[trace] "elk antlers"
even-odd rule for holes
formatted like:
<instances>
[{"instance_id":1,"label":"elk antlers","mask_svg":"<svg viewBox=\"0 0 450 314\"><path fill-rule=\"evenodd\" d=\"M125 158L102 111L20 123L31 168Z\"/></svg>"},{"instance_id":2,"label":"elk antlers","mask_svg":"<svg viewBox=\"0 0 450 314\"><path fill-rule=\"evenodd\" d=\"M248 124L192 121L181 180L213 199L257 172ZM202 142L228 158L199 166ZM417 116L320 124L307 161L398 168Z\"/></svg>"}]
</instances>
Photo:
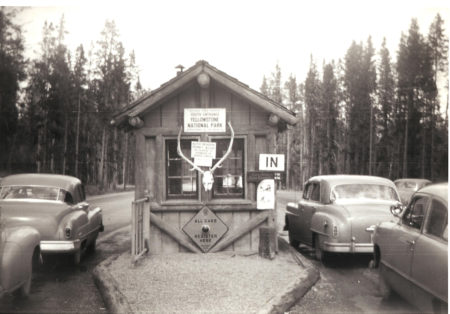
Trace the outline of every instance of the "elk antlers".
<instances>
[{"instance_id":1,"label":"elk antlers","mask_svg":"<svg viewBox=\"0 0 450 314\"><path fill-rule=\"evenodd\" d=\"M231 132L231 137L230 141L229 146L224 156L214 165L209 170L205 171L203 170L183 154L181 148L180 142L181 138L182 127L181 127L178 135L177 146L177 152L180 157L193 167L191 170L196 170L203 174L202 182L206 192L207 191L211 190L214 182L213 172L218 168L219 168L229 155L231 153L234 139L234 131L232 127L230 122L227 122Z\"/></svg>"}]
</instances>

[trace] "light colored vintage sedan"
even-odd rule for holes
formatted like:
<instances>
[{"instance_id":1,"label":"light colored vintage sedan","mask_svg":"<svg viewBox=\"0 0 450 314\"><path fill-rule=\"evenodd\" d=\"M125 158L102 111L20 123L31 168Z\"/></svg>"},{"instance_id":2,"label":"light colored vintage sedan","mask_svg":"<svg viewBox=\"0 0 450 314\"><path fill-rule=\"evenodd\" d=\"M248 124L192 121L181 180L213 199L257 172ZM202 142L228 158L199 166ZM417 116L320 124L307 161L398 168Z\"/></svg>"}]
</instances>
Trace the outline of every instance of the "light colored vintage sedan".
<instances>
[{"instance_id":1,"label":"light colored vintage sedan","mask_svg":"<svg viewBox=\"0 0 450 314\"><path fill-rule=\"evenodd\" d=\"M413 194L421 188L432 183L430 180L417 178L405 178L401 179L398 179L393 182L396 186L400 196L403 204L407 205Z\"/></svg>"},{"instance_id":2,"label":"light colored vintage sedan","mask_svg":"<svg viewBox=\"0 0 450 314\"><path fill-rule=\"evenodd\" d=\"M80 180L70 176L50 174L20 174L3 177L0 187L0 205L4 221L8 227L30 226L38 230L40 237L40 249L44 259L47 254L71 253L75 264L79 263L82 255L87 249L94 250L99 232L103 231L102 212L100 208L93 208L86 201L84 187Z\"/></svg>"},{"instance_id":3,"label":"light colored vintage sedan","mask_svg":"<svg viewBox=\"0 0 450 314\"><path fill-rule=\"evenodd\" d=\"M40 237L38 231L31 227L26 226L10 228L2 224L1 215L1 207L0 210L0 297L7 293L13 293L23 297L29 296L30 291L33 271L40 265L40 247L39 249Z\"/></svg>"},{"instance_id":4,"label":"light colored vintage sedan","mask_svg":"<svg viewBox=\"0 0 450 314\"><path fill-rule=\"evenodd\" d=\"M407 207L393 207L392 211L399 217L395 221L382 223L376 226L373 237L374 245L374 264L379 270L382 292L386 297L393 290L424 312L447 312L448 303L448 182L426 186L415 193ZM400 214L400 209L404 210Z\"/></svg>"},{"instance_id":5,"label":"light colored vintage sedan","mask_svg":"<svg viewBox=\"0 0 450 314\"><path fill-rule=\"evenodd\" d=\"M394 218L390 211L390 206L400 204L399 195L393 182L384 178L371 176L353 175L327 175L311 177L305 184L302 199L297 203L288 203L285 219L285 228L288 232L290 244L296 247L301 243L314 247L315 255L318 260L325 260L329 253L373 253L373 247L370 233L366 229L375 224Z\"/></svg>"}]
</instances>

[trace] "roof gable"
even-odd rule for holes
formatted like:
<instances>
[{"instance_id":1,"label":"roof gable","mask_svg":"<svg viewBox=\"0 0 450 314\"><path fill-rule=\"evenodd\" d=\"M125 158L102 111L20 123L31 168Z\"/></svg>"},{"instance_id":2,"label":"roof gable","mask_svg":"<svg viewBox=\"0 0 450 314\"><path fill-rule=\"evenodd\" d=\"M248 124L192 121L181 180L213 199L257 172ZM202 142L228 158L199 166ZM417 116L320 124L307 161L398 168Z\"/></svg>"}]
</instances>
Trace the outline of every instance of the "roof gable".
<instances>
[{"instance_id":1,"label":"roof gable","mask_svg":"<svg viewBox=\"0 0 450 314\"><path fill-rule=\"evenodd\" d=\"M153 108L163 100L169 97L191 82L196 79L199 74L206 73L212 79L234 92L240 95L245 99L269 112L274 114L287 123L292 125L296 124L298 120L293 112L289 110L282 105L272 100L266 96L250 88L245 84L212 66L207 62L202 60L198 62L193 66L162 85L157 89L152 91L126 106L123 110L114 116L113 124L120 126L131 118L140 116Z\"/></svg>"}]
</instances>

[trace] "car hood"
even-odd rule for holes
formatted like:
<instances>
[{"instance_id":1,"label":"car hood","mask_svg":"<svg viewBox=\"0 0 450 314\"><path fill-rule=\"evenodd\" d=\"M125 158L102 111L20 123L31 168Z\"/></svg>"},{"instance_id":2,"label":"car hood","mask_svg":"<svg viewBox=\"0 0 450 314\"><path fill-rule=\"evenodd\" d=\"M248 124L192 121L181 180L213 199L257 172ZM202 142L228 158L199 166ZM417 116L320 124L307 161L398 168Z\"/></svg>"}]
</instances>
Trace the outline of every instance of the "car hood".
<instances>
[{"instance_id":1,"label":"car hood","mask_svg":"<svg viewBox=\"0 0 450 314\"><path fill-rule=\"evenodd\" d=\"M57 233L59 224L62 219L70 210L70 206L62 202L50 201L42 201L4 200L0 202L1 219L4 225L11 228L19 226L30 226L36 228L39 232L41 236L41 240L56 240L59 238Z\"/></svg>"}]
</instances>

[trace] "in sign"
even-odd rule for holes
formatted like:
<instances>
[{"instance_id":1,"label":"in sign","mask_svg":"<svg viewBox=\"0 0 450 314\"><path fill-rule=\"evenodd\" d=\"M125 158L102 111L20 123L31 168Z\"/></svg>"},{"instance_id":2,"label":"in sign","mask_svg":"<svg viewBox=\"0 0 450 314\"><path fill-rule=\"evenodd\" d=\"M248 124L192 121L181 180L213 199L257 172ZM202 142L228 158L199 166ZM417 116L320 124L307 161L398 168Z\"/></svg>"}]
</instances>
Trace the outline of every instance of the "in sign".
<instances>
[{"instance_id":1,"label":"in sign","mask_svg":"<svg viewBox=\"0 0 450 314\"><path fill-rule=\"evenodd\" d=\"M285 157L284 154L260 154L259 157L259 170L272 171L284 171L284 161Z\"/></svg>"}]
</instances>

